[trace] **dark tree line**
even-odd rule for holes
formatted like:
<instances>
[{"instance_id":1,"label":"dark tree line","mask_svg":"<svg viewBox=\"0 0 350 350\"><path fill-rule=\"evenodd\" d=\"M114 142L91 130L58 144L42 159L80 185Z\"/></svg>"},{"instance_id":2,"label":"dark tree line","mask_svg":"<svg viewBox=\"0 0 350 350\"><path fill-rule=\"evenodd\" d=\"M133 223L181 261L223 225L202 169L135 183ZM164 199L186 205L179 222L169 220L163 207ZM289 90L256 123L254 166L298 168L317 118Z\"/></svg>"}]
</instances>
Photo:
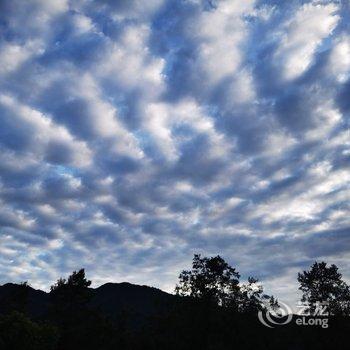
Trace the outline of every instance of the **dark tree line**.
<instances>
[{"instance_id":1,"label":"dark tree line","mask_svg":"<svg viewBox=\"0 0 350 350\"><path fill-rule=\"evenodd\" d=\"M179 283L175 288L176 294L182 296L188 296L192 298L240 312L254 312L261 309L265 302L272 306L278 304L273 296L269 296L263 293L263 288L258 279L249 276L247 284L240 285L239 281L240 275L235 268L231 267L223 258L219 256L207 258L196 254L193 259L192 270L185 270L180 273L179 279Z\"/></svg>"},{"instance_id":2,"label":"dark tree line","mask_svg":"<svg viewBox=\"0 0 350 350\"><path fill-rule=\"evenodd\" d=\"M272 296L265 295L262 284L255 278L249 277L247 283L240 283L240 273L219 256L211 257L203 257L195 254L192 264L192 269L181 271L172 302L161 312L147 316L141 324L128 326L126 320L131 314L131 310L124 310L117 320L111 318L92 304L94 290L90 288L91 282L86 278L84 269L74 272L66 279L60 278L51 288L48 298L48 310L45 314L33 318L28 312L28 298L31 289L27 283L21 284L16 290L1 301L0 320L0 349L13 350L56 350L91 349L101 350L124 349L278 349L307 349L311 348L326 349L343 349L350 326L350 289L335 265L328 266L325 262L315 262L309 269L298 274L299 289L302 293L301 301L306 304L309 311L313 313L316 303L327 303L332 320L329 329L298 327L292 323L279 329L270 330L259 323L257 313L267 307L278 308L278 300Z\"/></svg>"}]
</instances>

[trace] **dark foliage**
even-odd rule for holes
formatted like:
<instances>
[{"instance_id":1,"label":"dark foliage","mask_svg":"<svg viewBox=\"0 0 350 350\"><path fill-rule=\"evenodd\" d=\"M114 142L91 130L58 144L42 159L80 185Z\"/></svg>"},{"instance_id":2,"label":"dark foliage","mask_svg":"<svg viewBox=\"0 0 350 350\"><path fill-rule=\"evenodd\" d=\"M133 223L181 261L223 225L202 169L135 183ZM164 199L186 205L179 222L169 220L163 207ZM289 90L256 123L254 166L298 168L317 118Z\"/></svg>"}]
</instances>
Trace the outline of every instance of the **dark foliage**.
<instances>
[{"instance_id":1,"label":"dark foliage","mask_svg":"<svg viewBox=\"0 0 350 350\"><path fill-rule=\"evenodd\" d=\"M35 323L23 314L16 311L14 311L9 314L4 316L0 316L0 349L13 350L53 350L57 349L58 343L58 329L52 325L45 323Z\"/></svg>"},{"instance_id":2,"label":"dark foliage","mask_svg":"<svg viewBox=\"0 0 350 350\"><path fill-rule=\"evenodd\" d=\"M326 304L329 312L333 315L350 315L350 288L342 279L342 275L338 271L338 267L335 265L327 266L326 262L315 262L311 267L309 271L305 271L298 274L298 280L300 284L299 288L303 293L302 298L302 302L307 302L310 312L314 312L316 307L317 303L321 303Z\"/></svg>"},{"instance_id":3,"label":"dark foliage","mask_svg":"<svg viewBox=\"0 0 350 350\"><path fill-rule=\"evenodd\" d=\"M225 307L240 312L255 312L263 307L264 303L273 304L277 305L277 301L272 297L263 294L263 288L257 279L252 277L248 277L248 283L240 285L239 282L240 274L221 257L219 256L207 258L196 254L193 259L192 270L186 270L182 271L179 277L179 283L175 289L176 294L180 296L188 296L195 299L199 299L203 302Z\"/></svg>"},{"instance_id":4,"label":"dark foliage","mask_svg":"<svg viewBox=\"0 0 350 350\"><path fill-rule=\"evenodd\" d=\"M179 277L179 285L176 286L175 290L177 295L184 296L189 296L195 298L202 299L208 302L223 306L234 304L237 302L239 291L239 274L235 269L230 266L219 256L209 258L203 257L202 259L200 255L195 255L193 259L192 270L184 270Z\"/></svg>"},{"instance_id":5,"label":"dark foliage","mask_svg":"<svg viewBox=\"0 0 350 350\"><path fill-rule=\"evenodd\" d=\"M193 261L192 269L181 273L176 290L178 295L171 295L154 288L123 283L117 284L109 283L95 289L90 288L91 281L87 280L84 269L75 272L66 279L60 279L52 286L49 294L35 290L27 284L18 285L8 284L0 287L0 350L115 350L202 349L206 350L249 349L269 350L278 349L346 349L348 341L347 336L350 329L350 323L345 305L348 288L335 265L329 267L324 263L315 263L309 271L305 271L298 276L304 300L311 306L315 301L324 301L331 302L333 315L329 320L329 328L299 326L294 322L271 329L267 328L260 323L256 313L264 310L262 303L278 304L274 298L265 296L261 284L254 278L249 278L246 284L239 283L240 274L220 257L204 258L196 254ZM41 312L35 312L35 308L39 308Z\"/></svg>"}]
</instances>

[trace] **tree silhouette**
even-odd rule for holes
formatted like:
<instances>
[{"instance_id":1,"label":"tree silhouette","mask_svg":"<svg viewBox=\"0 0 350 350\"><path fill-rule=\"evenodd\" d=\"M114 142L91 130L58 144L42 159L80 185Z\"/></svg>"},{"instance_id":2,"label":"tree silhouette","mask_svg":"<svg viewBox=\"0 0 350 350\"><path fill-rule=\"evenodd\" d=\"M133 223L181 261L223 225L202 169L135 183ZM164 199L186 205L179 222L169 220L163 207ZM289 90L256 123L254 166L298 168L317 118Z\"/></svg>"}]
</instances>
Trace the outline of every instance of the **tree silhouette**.
<instances>
[{"instance_id":1,"label":"tree silhouette","mask_svg":"<svg viewBox=\"0 0 350 350\"><path fill-rule=\"evenodd\" d=\"M263 286L259 282L259 280L253 277L249 277L247 284L242 284L240 288L240 292L239 311L248 313L249 312L254 312L261 309L265 308L265 305L268 305L269 308L274 308L278 307L278 300L271 296L264 294Z\"/></svg>"},{"instance_id":2,"label":"tree silhouette","mask_svg":"<svg viewBox=\"0 0 350 350\"><path fill-rule=\"evenodd\" d=\"M89 288L91 281L87 280L85 276L85 269L81 269L78 271L74 271L68 278L68 280L61 278L57 280L56 284L52 285L50 289L50 293L53 298L59 300L63 302L79 304L79 305L87 303L89 301L91 294Z\"/></svg>"},{"instance_id":3,"label":"tree silhouette","mask_svg":"<svg viewBox=\"0 0 350 350\"><path fill-rule=\"evenodd\" d=\"M192 270L186 270L182 271L179 277L179 283L175 289L176 294L180 296L187 296L217 305L226 307L241 312L255 312L263 308L266 303L271 307L276 307L278 304L277 300L263 293L263 287L255 277L248 277L248 282L244 284L239 283L240 274L221 257L219 256L209 258L205 257L202 258L200 254L195 254L192 263Z\"/></svg>"},{"instance_id":4,"label":"tree silhouette","mask_svg":"<svg viewBox=\"0 0 350 350\"><path fill-rule=\"evenodd\" d=\"M85 269L80 269L79 271L75 271L69 276L67 280L60 278L50 289L51 311L52 316L56 322L67 325L70 325L75 322L79 322L84 319L89 312L88 308L88 304L92 296L92 292L89 288L91 281L87 280L85 276Z\"/></svg>"},{"instance_id":5,"label":"tree silhouette","mask_svg":"<svg viewBox=\"0 0 350 350\"><path fill-rule=\"evenodd\" d=\"M182 271L179 277L179 283L175 289L176 294L182 296L188 296L204 300L222 306L232 306L237 299L239 292L239 274L235 269L228 265L224 259L219 256L207 258L207 257L201 258L201 254L195 254L193 259L192 270Z\"/></svg>"},{"instance_id":6,"label":"tree silhouette","mask_svg":"<svg viewBox=\"0 0 350 350\"><path fill-rule=\"evenodd\" d=\"M303 293L301 301L307 304L309 312L315 312L318 303L323 303L327 305L327 311L332 315L349 315L350 307L350 292L349 287L342 279L342 274L338 272L338 267L335 265L327 266L327 262L315 262L311 267L309 271L304 271L298 274L298 282L301 284L299 288Z\"/></svg>"},{"instance_id":7,"label":"tree silhouette","mask_svg":"<svg viewBox=\"0 0 350 350\"><path fill-rule=\"evenodd\" d=\"M83 269L78 270L80 271L74 271L68 278L68 280L62 279L63 278L58 279L58 280L55 285L51 286L51 292L58 290L63 287L66 286L71 287L69 288L81 289L83 290L87 288L91 285L91 281L87 280L85 276L85 270Z\"/></svg>"},{"instance_id":8,"label":"tree silhouette","mask_svg":"<svg viewBox=\"0 0 350 350\"><path fill-rule=\"evenodd\" d=\"M59 345L59 349L69 350L78 349L107 349L110 343L114 341L112 332L113 326L106 319L106 318L91 307L90 303L93 296L93 290L89 288L92 282L86 278L84 268L78 271L74 271L67 279L60 278L51 288L50 294L51 306L51 318L55 324L59 327L61 334Z\"/></svg>"}]
</instances>

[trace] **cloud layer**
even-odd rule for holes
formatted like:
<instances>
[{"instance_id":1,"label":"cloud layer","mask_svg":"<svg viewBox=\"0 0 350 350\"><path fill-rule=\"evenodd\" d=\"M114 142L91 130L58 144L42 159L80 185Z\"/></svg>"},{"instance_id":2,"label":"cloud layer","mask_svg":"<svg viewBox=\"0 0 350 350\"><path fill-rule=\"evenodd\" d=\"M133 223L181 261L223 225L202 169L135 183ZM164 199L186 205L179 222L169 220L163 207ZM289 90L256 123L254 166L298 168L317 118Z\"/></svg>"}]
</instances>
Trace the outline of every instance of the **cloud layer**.
<instances>
[{"instance_id":1,"label":"cloud layer","mask_svg":"<svg viewBox=\"0 0 350 350\"><path fill-rule=\"evenodd\" d=\"M296 273L318 258L339 264L346 277L350 277L350 170L349 98L350 94L350 50L349 5L342 1L206 0L93 1L69 0L5 0L0 3L0 239L0 281L29 279L35 286L46 288L57 277L84 265L96 285L109 280L143 283L171 290L181 269L188 267L193 253L221 254L245 276L254 275L262 278L269 291L288 299L296 290Z\"/></svg>"}]
</instances>

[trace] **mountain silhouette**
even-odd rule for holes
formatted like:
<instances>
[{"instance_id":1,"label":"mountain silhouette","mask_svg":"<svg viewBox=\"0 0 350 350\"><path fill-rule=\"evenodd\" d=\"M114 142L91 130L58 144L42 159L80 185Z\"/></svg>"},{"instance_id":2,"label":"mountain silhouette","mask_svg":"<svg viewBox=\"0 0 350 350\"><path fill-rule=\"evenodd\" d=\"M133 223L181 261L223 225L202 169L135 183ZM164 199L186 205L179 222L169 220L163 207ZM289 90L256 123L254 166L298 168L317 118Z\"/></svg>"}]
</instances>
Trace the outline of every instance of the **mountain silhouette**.
<instances>
[{"instance_id":1,"label":"mountain silhouette","mask_svg":"<svg viewBox=\"0 0 350 350\"><path fill-rule=\"evenodd\" d=\"M35 289L29 286L24 287L23 285L11 283L6 283L0 287L0 314L15 310L23 312L29 315L34 319L44 317L47 312L49 304L49 294L44 291Z\"/></svg>"},{"instance_id":2,"label":"mountain silhouette","mask_svg":"<svg viewBox=\"0 0 350 350\"><path fill-rule=\"evenodd\" d=\"M126 282L120 283L107 283L96 288L89 288L92 293L92 297L89 306L98 311L112 320L118 320L120 316L127 317L130 325L135 325L141 323L148 318L161 313L169 309L177 297L173 295L156 288L143 285L137 285ZM34 319L43 318L48 314L50 303L50 294L41 290L30 287L12 283L8 283L0 286L0 313L6 313L7 311L16 310L23 312Z\"/></svg>"},{"instance_id":3,"label":"mountain silhouette","mask_svg":"<svg viewBox=\"0 0 350 350\"><path fill-rule=\"evenodd\" d=\"M112 317L116 317L121 313L127 311L131 313L146 317L151 316L160 312L167 308L176 298L176 296L167 293L156 288L143 285L137 285L126 282L121 283L107 283L93 290L93 296L90 304L101 311L105 314Z\"/></svg>"}]
</instances>

